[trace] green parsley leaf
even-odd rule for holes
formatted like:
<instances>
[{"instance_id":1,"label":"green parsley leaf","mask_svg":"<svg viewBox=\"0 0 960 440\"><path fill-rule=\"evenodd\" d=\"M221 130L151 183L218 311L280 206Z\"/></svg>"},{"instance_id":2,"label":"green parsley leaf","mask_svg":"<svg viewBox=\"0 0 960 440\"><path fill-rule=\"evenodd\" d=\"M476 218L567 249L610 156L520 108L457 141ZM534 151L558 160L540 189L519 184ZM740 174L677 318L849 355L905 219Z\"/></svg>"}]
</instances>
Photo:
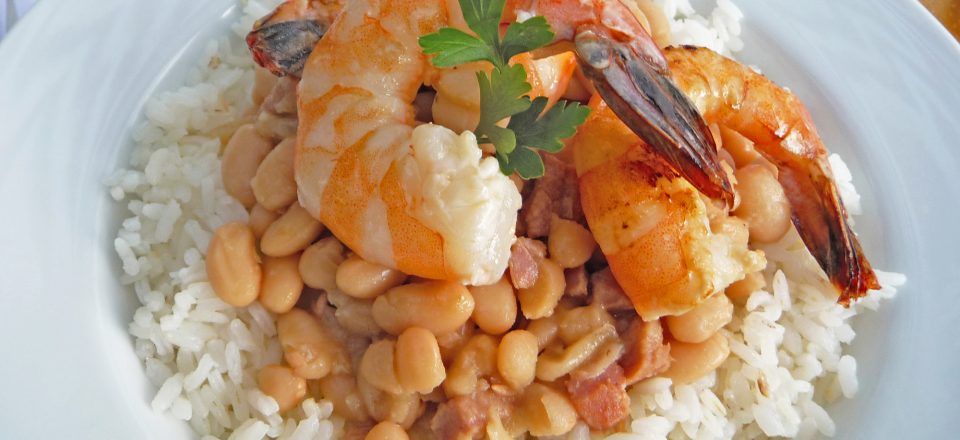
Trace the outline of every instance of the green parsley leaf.
<instances>
[{"instance_id":1,"label":"green parsley leaf","mask_svg":"<svg viewBox=\"0 0 960 440\"><path fill-rule=\"evenodd\" d=\"M489 143L494 145L498 155L507 154L515 150L517 145L516 136L515 131L499 126L493 125L485 130L482 140L478 138L478 143Z\"/></svg>"},{"instance_id":2,"label":"green parsley leaf","mask_svg":"<svg viewBox=\"0 0 960 440\"><path fill-rule=\"evenodd\" d=\"M529 98L523 95L529 92L532 88L526 81L526 71L521 65L512 65L503 70L494 68L489 77L483 72L477 72L481 101L481 111L478 129L486 128L494 125L501 120L528 109L531 104Z\"/></svg>"},{"instance_id":3,"label":"green parsley leaf","mask_svg":"<svg viewBox=\"0 0 960 440\"><path fill-rule=\"evenodd\" d=\"M574 134L577 126L584 122L590 110L582 105L561 100L545 112L547 98L539 97L532 101L526 96L532 89L523 66L508 64L513 56L548 45L555 36L544 17L534 17L522 22L511 23L507 28L501 41L500 26L505 0L459 0L466 24L477 36L451 28L443 28L437 32L419 37L419 43L425 53L434 55L431 62L438 67L447 67L475 61L489 61L494 67L490 74L478 71L477 76L480 93L480 120L474 131L479 143L494 145L502 173L509 175L515 172L525 179L541 177L546 170L537 149L555 153L564 147L561 140ZM506 128L496 124L506 118L511 118Z\"/></svg>"},{"instance_id":4,"label":"green parsley leaf","mask_svg":"<svg viewBox=\"0 0 960 440\"><path fill-rule=\"evenodd\" d=\"M502 172L507 175L513 174L515 171L522 178L527 180L542 177L545 172L545 167L541 157L537 152L529 148L523 147L519 147L507 155L498 154L497 157Z\"/></svg>"},{"instance_id":5,"label":"green parsley leaf","mask_svg":"<svg viewBox=\"0 0 960 440\"><path fill-rule=\"evenodd\" d=\"M536 16L523 22L515 22L510 24L505 33L500 48L500 55L503 59L508 61L514 56L521 53L528 52L547 45L553 41L555 35L551 30L549 25L544 17L540 16Z\"/></svg>"},{"instance_id":6,"label":"green parsley leaf","mask_svg":"<svg viewBox=\"0 0 960 440\"><path fill-rule=\"evenodd\" d=\"M491 50L490 46L476 37L454 28L443 28L437 32L420 37L419 43L425 54L436 54L432 61L434 66L443 68L476 61L485 60L495 64L496 56Z\"/></svg>"},{"instance_id":7,"label":"green parsley leaf","mask_svg":"<svg viewBox=\"0 0 960 440\"><path fill-rule=\"evenodd\" d=\"M560 101L544 113L548 99L544 97L537 97L526 111L517 114L512 117L507 127L515 131L518 145L540 149L553 153L560 151L564 145L561 140L575 134L577 126L581 125L590 113L590 109L575 102Z\"/></svg>"},{"instance_id":8,"label":"green parsley leaf","mask_svg":"<svg viewBox=\"0 0 960 440\"><path fill-rule=\"evenodd\" d=\"M512 152L516 145L516 136L514 131L495 125L500 121L515 114L525 111L530 105L530 100L523 95L531 90L531 86L525 81L526 73L521 65L509 66L503 71L496 68L492 71L489 77L483 72L477 72L481 101L480 121L474 131L481 143L488 142L494 144L496 150L506 153Z\"/></svg>"},{"instance_id":9,"label":"green parsley leaf","mask_svg":"<svg viewBox=\"0 0 960 440\"><path fill-rule=\"evenodd\" d=\"M474 31L480 38L495 50L498 49L500 40L499 29L505 3L505 0L458 0L465 20L470 29Z\"/></svg>"},{"instance_id":10,"label":"green parsley leaf","mask_svg":"<svg viewBox=\"0 0 960 440\"><path fill-rule=\"evenodd\" d=\"M561 140L575 134L576 127L584 122L591 109L576 103L561 101L544 112L548 99L544 97L535 98L528 109L512 116L507 128L516 133L516 145L513 151L505 152L498 148L497 157L502 171L506 173L517 172L522 178L527 179L542 177L545 169L539 155L535 150L539 149L550 152L559 152L564 146Z\"/></svg>"}]
</instances>

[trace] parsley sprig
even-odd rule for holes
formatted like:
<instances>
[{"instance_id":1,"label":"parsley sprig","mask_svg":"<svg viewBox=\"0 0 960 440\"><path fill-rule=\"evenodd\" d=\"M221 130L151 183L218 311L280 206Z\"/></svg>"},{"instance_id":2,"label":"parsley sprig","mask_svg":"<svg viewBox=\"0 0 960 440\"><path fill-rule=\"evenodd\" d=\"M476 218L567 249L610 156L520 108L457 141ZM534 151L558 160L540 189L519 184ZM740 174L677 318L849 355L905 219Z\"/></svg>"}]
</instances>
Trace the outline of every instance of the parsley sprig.
<instances>
[{"instance_id":1,"label":"parsley sprig","mask_svg":"<svg viewBox=\"0 0 960 440\"><path fill-rule=\"evenodd\" d=\"M444 68L477 61L486 61L493 65L492 73L477 72L480 92L480 120L474 132L479 142L494 144L502 173L509 175L516 171L523 179L539 178L544 174L544 164L536 149L555 153L563 148L561 140L574 134L577 126L584 122L590 110L578 103L561 100L544 112L548 99L541 97L531 100L527 95L532 89L523 66L509 64L510 59L516 55L545 46L553 41L554 34L544 17L538 16L522 22L511 23L501 38L500 27L505 0L459 0L465 21L475 36L458 29L446 28L420 37L419 43L425 53L434 55L432 62L436 67ZM496 124L509 116L510 120L505 128Z\"/></svg>"}]
</instances>

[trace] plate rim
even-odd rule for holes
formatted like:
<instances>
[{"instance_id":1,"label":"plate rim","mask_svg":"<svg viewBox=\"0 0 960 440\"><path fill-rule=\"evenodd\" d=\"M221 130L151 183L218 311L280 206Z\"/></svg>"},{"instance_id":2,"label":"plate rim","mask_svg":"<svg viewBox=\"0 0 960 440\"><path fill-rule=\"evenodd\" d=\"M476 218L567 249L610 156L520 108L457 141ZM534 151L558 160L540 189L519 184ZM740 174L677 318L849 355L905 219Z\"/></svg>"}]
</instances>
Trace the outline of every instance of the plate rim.
<instances>
[{"instance_id":1,"label":"plate rim","mask_svg":"<svg viewBox=\"0 0 960 440\"><path fill-rule=\"evenodd\" d=\"M77 4L62 0L44 0L35 6L0 43L0 59L12 60L14 56L30 42L22 43L21 40L26 40L29 30L42 27L44 18L58 11L60 7L65 8ZM943 48L951 53L946 55L960 61L960 44L939 23L932 15L918 3L904 0L886 0L876 3L876 7L889 7L898 10L909 20L911 16L916 20L921 20L926 26L920 27L918 31L940 40L947 42ZM0 150L4 157L11 157L23 153L23 147L9 141L13 136L9 131L0 129ZM0 79L17 76L9 72L0 72ZM9 184L8 178L0 177L0 184ZM4 188L0 187L0 201L5 198ZM6 299L0 297L0 306L9 304ZM138 432L142 434L151 435L141 428ZM749 2L745 0L739 0L738 5ZM3 83L0 83L0 91L4 90ZM5 127L4 122L0 120L0 127ZM106 194L105 187L102 196ZM0 109L0 116L4 111ZM23 212L29 212L28 208Z\"/></svg>"}]
</instances>

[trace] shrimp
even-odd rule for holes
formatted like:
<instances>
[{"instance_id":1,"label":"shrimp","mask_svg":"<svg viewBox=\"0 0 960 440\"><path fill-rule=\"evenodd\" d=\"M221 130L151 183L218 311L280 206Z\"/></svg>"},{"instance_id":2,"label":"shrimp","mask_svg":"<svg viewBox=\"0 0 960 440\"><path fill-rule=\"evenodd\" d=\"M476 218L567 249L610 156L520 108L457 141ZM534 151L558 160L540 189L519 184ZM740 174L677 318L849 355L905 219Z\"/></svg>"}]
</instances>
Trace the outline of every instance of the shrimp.
<instances>
[{"instance_id":1,"label":"shrimp","mask_svg":"<svg viewBox=\"0 0 960 440\"><path fill-rule=\"evenodd\" d=\"M763 253L748 250L746 224L739 219L711 213L700 192L676 171L647 143L622 122L607 103L595 95L589 104L593 111L570 142L579 179L581 204L591 230L617 280L644 321L651 321L663 316L680 314L691 309L708 297L749 273L762 269L765 265Z\"/></svg>"},{"instance_id":2,"label":"shrimp","mask_svg":"<svg viewBox=\"0 0 960 440\"><path fill-rule=\"evenodd\" d=\"M299 124L295 170L300 203L362 258L418 276L480 284L495 282L505 270L521 198L511 180L499 173L495 158L482 158L475 136L468 131L458 135L446 127L430 124L415 126L413 102L421 85L439 84L450 69L434 69L418 47L416 38L445 26L463 26L463 19L454 1L355 0L347 5L308 57L299 88ZM732 201L730 185L720 168L708 129L687 100L670 81L663 55L630 12L619 1L541 0L534 6L518 4L526 14L544 15L557 34L556 44L572 45L576 61L602 92L631 98L617 102L621 111L631 112L631 118L661 129L652 131L654 151L709 193ZM556 58L557 69L533 65L529 70L542 79L537 93L560 95L570 77L571 55Z\"/></svg>"},{"instance_id":3,"label":"shrimp","mask_svg":"<svg viewBox=\"0 0 960 440\"><path fill-rule=\"evenodd\" d=\"M720 164L714 140L707 125L692 104L673 82L663 54L637 18L643 12L637 13L618 0L507 0L507 10L513 13L504 17L521 19L538 15L545 17L556 35L555 43L567 48L571 44L580 69L607 104L622 121L648 143L654 153L706 195L732 205L734 200L732 185Z\"/></svg>"},{"instance_id":4,"label":"shrimp","mask_svg":"<svg viewBox=\"0 0 960 440\"><path fill-rule=\"evenodd\" d=\"M253 29L245 38L256 63L278 76L299 76L312 49L326 31L333 20L343 8L344 0L290 0L281 4L273 11L256 22Z\"/></svg>"},{"instance_id":5,"label":"shrimp","mask_svg":"<svg viewBox=\"0 0 960 440\"><path fill-rule=\"evenodd\" d=\"M847 221L847 213L839 196L827 158L827 151L805 107L796 96L745 66L705 48L685 47L667 49L665 53L677 84L692 100L706 120L733 130L753 141L759 153L777 167L779 180L791 205L793 222L802 239L839 293L839 302L844 305L865 295L869 289L879 289L879 282Z\"/></svg>"},{"instance_id":6,"label":"shrimp","mask_svg":"<svg viewBox=\"0 0 960 440\"><path fill-rule=\"evenodd\" d=\"M300 125L297 138L295 169L300 203L351 249L365 259L421 277L484 284L496 282L505 271L521 199L514 183L500 172L495 157L482 158L475 136L468 131L459 135L441 125L425 124L415 127L413 103L420 86L441 76L418 47L417 38L449 24L461 12L449 9L445 0L413 1L356 0L349 3L311 53L304 69L299 92Z\"/></svg>"}]
</instances>

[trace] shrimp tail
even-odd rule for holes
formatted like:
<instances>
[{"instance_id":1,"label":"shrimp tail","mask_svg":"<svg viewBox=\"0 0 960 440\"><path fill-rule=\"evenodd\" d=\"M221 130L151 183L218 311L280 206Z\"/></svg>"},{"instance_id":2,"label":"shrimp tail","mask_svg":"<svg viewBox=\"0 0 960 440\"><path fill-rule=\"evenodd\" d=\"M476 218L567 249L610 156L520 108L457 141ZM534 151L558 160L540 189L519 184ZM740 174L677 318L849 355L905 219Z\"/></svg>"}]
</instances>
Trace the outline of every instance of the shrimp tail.
<instances>
[{"instance_id":1,"label":"shrimp tail","mask_svg":"<svg viewBox=\"0 0 960 440\"><path fill-rule=\"evenodd\" d=\"M716 144L707 125L693 104L673 82L665 59L655 45L644 45L637 41L619 41L607 30L599 26L589 26L578 32L575 38L575 50L582 70L593 83L600 95L619 118L645 141L679 173L705 195L722 200L732 207L734 198L732 186L720 165Z\"/></svg>"},{"instance_id":2,"label":"shrimp tail","mask_svg":"<svg viewBox=\"0 0 960 440\"><path fill-rule=\"evenodd\" d=\"M271 24L259 24L246 36L246 41L250 49L255 62L277 76L300 76L308 57L316 44L324 34L328 26L316 20L295 20L293 21L283 21ZM270 21L268 16L265 22Z\"/></svg>"},{"instance_id":3,"label":"shrimp tail","mask_svg":"<svg viewBox=\"0 0 960 440\"><path fill-rule=\"evenodd\" d=\"M847 214L830 176L828 165L822 158L813 164L797 164L793 166L779 166L779 179L793 208L793 222L801 238L839 293L838 302L846 306L851 301L865 296L868 290L881 288L876 275L867 259L856 236L847 222ZM766 156L780 163L786 162L782 150L771 155L768 149Z\"/></svg>"},{"instance_id":4,"label":"shrimp tail","mask_svg":"<svg viewBox=\"0 0 960 440\"><path fill-rule=\"evenodd\" d=\"M705 48L685 46L666 49L665 54L677 84L691 96L697 96L705 118L734 130L751 140L760 154L777 167L779 180L791 205L793 223L804 243L839 293L838 303L846 305L852 300L865 296L868 290L880 288L879 282L847 220L847 215L831 172L826 149L806 108L795 95L745 66Z\"/></svg>"}]
</instances>

